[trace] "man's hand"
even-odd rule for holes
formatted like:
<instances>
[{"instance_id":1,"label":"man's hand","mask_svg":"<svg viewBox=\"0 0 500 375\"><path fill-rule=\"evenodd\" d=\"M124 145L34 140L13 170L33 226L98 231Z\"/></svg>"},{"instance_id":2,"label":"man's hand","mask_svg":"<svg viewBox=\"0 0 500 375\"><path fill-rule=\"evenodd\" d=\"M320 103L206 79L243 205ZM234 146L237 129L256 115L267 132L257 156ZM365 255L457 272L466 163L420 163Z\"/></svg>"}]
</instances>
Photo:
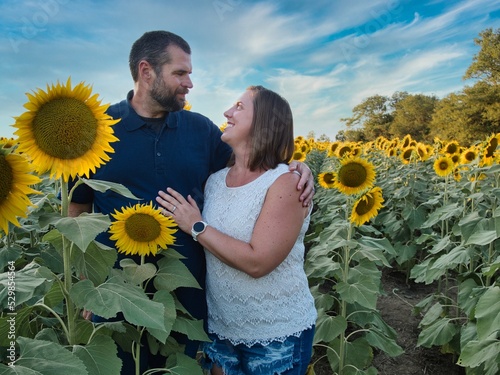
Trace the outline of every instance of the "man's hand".
<instances>
[{"instance_id":1,"label":"man's hand","mask_svg":"<svg viewBox=\"0 0 500 375\"><path fill-rule=\"evenodd\" d=\"M289 171L297 173L301 176L297 186L297 190L303 190L301 195L300 195L299 199L305 207L311 204L315 193L314 182L314 178L310 169L305 163L300 162L296 161L292 161L289 166Z\"/></svg>"}]
</instances>

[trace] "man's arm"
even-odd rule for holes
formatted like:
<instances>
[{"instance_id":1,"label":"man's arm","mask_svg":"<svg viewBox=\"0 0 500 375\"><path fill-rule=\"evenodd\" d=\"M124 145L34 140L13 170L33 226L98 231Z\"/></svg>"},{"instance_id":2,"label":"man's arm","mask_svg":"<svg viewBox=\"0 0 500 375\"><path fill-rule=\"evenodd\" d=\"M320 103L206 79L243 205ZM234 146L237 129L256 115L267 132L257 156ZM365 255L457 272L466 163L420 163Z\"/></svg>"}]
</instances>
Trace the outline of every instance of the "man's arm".
<instances>
[{"instance_id":1,"label":"man's arm","mask_svg":"<svg viewBox=\"0 0 500 375\"><path fill-rule=\"evenodd\" d=\"M80 214L84 212L91 213L92 211L92 205L91 203L87 203L83 204L71 202L69 206L68 212L68 216L71 217L76 217L80 215Z\"/></svg>"},{"instance_id":2,"label":"man's arm","mask_svg":"<svg viewBox=\"0 0 500 375\"><path fill-rule=\"evenodd\" d=\"M313 197L315 193L314 184L314 177L309 167L304 163L296 161L291 161L288 169L292 172L296 171L301 177L297 186L297 190L302 190L302 192L299 199L302 203L304 207L308 206L312 203Z\"/></svg>"}]
</instances>

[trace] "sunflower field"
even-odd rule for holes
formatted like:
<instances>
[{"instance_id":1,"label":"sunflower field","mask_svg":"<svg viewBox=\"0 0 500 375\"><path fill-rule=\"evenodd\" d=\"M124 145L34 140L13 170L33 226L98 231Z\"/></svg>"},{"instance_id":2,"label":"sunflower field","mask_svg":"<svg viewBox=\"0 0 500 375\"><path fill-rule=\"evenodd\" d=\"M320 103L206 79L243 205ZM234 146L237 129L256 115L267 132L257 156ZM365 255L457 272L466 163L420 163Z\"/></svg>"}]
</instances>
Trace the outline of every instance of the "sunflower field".
<instances>
[{"instance_id":1,"label":"sunflower field","mask_svg":"<svg viewBox=\"0 0 500 375\"><path fill-rule=\"evenodd\" d=\"M203 374L196 361L184 355L172 336L175 331L201 341L208 339L200 321L194 320L172 294L177 287L199 287L171 246L175 240L175 222L164 216L150 203L124 208L111 216L90 213L74 217L68 212L72 194L67 180L78 175L78 182L100 191L109 190L134 198L124 186L84 178L112 157L113 126L116 121L105 116L106 108L84 83L71 87L71 80L28 95L27 112L16 118L16 139L0 139L0 305L0 374L103 375L119 374L121 362L117 355L118 346L133 352L137 375L139 371L141 342L147 340L151 349L167 357L167 368L147 370L144 374L171 373L190 375ZM396 331L385 322L376 307L381 291L381 274L386 268L397 269L413 282L436 286L434 292L416 304L415 313L422 315L418 345L457 355L457 364L473 375L492 375L500 373L500 195L499 134L494 134L469 148L452 141L434 140L433 144L418 143L409 136L399 139L378 138L371 143L323 142L298 136L295 141L294 159L307 163L317 181L310 227L306 240L307 250L305 267L318 312L314 346L324 352L333 374L377 374L372 362L375 351L395 357L403 353ZM122 261L120 271L113 268L119 251L141 255L141 263ZM83 318L89 310L107 319L122 313L125 321L93 323ZM105 247L94 239L108 229L117 243L117 249ZM43 117L58 116L59 134L44 131ZM145 254L161 257L156 266L145 261ZM155 284L155 294L147 293L147 285ZM314 374L315 362L310 363L309 375ZM81 123L92 131L81 132Z\"/></svg>"},{"instance_id":2,"label":"sunflower field","mask_svg":"<svg viewBox=\"0 0 500 375\"><path fill-rule=\"evenodd\" d=\"M500 134L496 134L473 146L466 148L453 141L445 142L438 139L431 145L419 143L406 136L402 139L379 138L372 142L361 143L339 142L317 142L313 139L297 138L295 158L306 162L317 177L317 190L308 238L308 250L305 266L319 313L314 346L324 348L333 374L377 374L371 363L375 349L395 358L403 351L397 343L397 333L383 321L376 307L383 268L396 268L414 282L435 285L435 291L416 305L415 314L423 314L417 345L456 355L458 365L464 367L467 374L494 375L500 372L500 281L498 277L500 265L500 171L498 146Z\"/></svg>"}]
</instances>

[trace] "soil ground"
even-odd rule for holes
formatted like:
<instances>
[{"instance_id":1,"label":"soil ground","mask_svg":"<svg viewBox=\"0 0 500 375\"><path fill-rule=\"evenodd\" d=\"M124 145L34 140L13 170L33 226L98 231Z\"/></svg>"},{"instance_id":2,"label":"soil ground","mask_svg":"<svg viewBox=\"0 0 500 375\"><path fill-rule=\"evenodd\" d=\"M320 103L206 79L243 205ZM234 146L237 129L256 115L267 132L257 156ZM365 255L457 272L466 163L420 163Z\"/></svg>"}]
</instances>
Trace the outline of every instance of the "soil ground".
<instances>
[{"instance_id":1,"label":"soil ground","mask_svg":"<svg viewBox=\"0 0 500 375\"><path fill-rule=\"evenodd\" d=\"M380 352L376 352L374 356L373 365L380 375L464 375L465 371L462 367L455 365L456 360L453 356L440 353L439 348L429 348L417 347L417 341L419 333L418 325L420 321L420 317L414 315L412 307L436 290L434 285L413 284L410 280L407 284L405 274L389 270L383 272L382 286L386 294L378 297L378 308L384 321L397 331L398 336L397 342L404 349L404 353L398 357L392 358ZM315 375L332 375L332 371L326 358L320 359L323 351L316 349L312 361L319 360L314 367Z\"/></svg>"}]
</instances>

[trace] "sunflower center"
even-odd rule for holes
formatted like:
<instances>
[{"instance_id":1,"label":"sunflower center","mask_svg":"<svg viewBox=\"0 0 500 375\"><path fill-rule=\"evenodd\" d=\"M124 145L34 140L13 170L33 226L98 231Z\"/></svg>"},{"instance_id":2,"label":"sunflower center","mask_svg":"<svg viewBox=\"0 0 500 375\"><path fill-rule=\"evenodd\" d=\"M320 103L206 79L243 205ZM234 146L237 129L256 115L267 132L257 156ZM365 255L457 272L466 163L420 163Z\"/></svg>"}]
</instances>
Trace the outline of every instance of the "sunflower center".
<instances>
[{"instance_id":1,"label":"sunflower center","mask_svg":"<svg viewBox=\"0 0 500 375\"><path fill-rule=\"evenodd\" d=\"M476 154L474 152L470 151L465 154L465 159L470 162L474 160L476 158Z\"/></svg>"},{"instance_id":2,"label":"sunflower center","mask_svg":"<svg viewBox=\"0 0 500 375\"><path fill-rule=\"evenodd\" d=\"M362 185L366 181L367 177L367 172L365 168L362 164L352 162L345 165L340 168L339 173L339 181L345 186L354 188Z\"/></svg>"},{"instance_id":3,"label":"sunflower center","mask_svg":"<svg viewBox=\"0 0 500 375\"><path fill-rule=\"evenodd\" d=\"M84 155L90 150L95 141L97 134L97 121L94 116L92 111L83 101L73 98L64 97L52 100L46 103L39 109L33 122L33 128L34 136L39 147L47 154L53 157L61 159L75 159Z\"/></svg>"},{"instance_id":4,"label":"sunflower center","mask_svg":"<svg viewBox=\"0 0 500 375\"><path fill-rule=\"evenodd\" d=\"M445 160L444 160L439 163L439 169L443 171L446 171L449 167L449 163Z\"/></svg>"},{"instance_id":5,"label":"sunflower center","mask_svg":"<svg viewBox=\"0 0 500 375\"><path fill-rule=\"evenodd\" d=\"M10 192L12 188L13 181L13 177L14 177L12 168L10 164L6 159L4 155L0 154L0 177L1 175L0 182L0 205L6 199Z\"/></svg>"},{"instance_id":6,"label":"sunflower center","mask_svg":"<svg viewBox=\"0 0 500 375\"><path fill-rule=\"evenodd\" d=\"M325 173L323 177L324 182L330 185L331 184L333 184L335 179L333 173Z\"/></svg>"},{"instance_id":7,"label":"sunflower center","mask_svg":"<svg viewBox=\"0 0 500 375\"><path fill-rule=\"evenodd\" d=\"M375 200L369 195L365 195L364 199L360 200L356 206L356 210L355 208L356 213L360 216L364 215L371 211L374 205Z\"/></svg>"},{"instance_id":8,"label":"sunflower center","mask_svg":"<svg viewBox=\"0 0 500 375\"><path fill-rule=\"evenodd\" d=\"M125 229L129 237L133 240L140 242L148 242L156 240L160 236L161 232L161 228L159 222L155 218L150 215L141 213L136 213L129 217L126 221L125 225Z\"/></svg>"}]
</instances>

